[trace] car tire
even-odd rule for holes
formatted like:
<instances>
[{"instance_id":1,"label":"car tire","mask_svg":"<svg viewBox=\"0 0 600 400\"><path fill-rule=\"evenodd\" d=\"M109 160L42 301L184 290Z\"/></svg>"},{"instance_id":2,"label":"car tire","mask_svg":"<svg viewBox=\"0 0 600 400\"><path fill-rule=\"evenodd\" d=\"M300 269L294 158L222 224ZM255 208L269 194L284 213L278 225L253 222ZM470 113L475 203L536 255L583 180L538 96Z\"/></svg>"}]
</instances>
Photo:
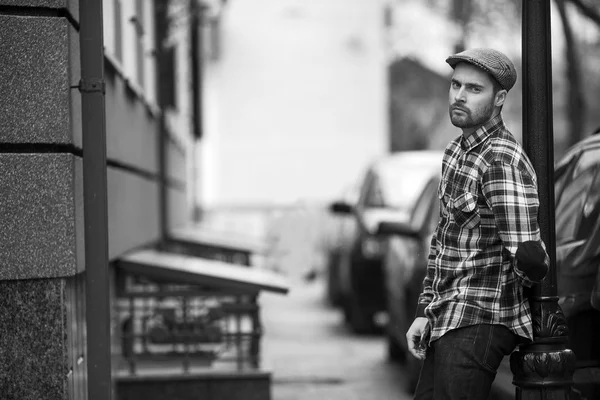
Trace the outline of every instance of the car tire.
<instances>
[{"instance_id":1,"label":"car tire","mask_svg":"<svg viewBox=\"0 0 600 400\"><path fill-rule=\"evenodd\" d=\"M338 270L339 256L330 255L330 258L326 276L326 297L328 304L334 307L339 307L342 303L342 298L341 291L339 285L339 277Z\"/></svg>"},{"instance_id":2,"label":"car tire","mask_svg":"<svg viewBox=\"0 0 600 400\"><path fill-rule=\"evenodd\" d=\"M352 298L347 302L347 306L345 312L345 318L353 332L359 334L366 334L373 333L377 330L373 320L374 314L365 310L361 306L356 299Z\"/></svg>"},{"instance_id":3,"label":"car tire","mask_svg":"<svg viewBox=\"0 0 600 400\"><path fill-rule=\"evenodd\" d=\"M405 351L392 334L388 332L387 335L387 354L389 362L403 364L406 362L406 353Z\"/></svg>"}]
</instances>

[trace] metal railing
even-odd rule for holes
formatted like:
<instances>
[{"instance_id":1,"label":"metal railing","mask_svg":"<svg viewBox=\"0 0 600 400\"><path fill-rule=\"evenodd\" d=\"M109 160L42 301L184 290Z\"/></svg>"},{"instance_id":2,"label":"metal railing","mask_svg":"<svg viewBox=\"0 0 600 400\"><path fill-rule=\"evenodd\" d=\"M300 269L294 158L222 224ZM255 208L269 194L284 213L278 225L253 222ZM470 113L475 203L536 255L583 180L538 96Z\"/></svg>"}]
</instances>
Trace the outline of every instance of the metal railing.
<instances>
[{"instance_id":1,"label":"metal railing","mask_svg":"<svg viewBox=\"0 0 600 400\"><path fill-rule=\"evenodd\" d=\"M113 344L113 362L117 376L203 373L216 371L233 372L256 370L260 365L260 341L262 333L257 295L229 292L205 286L154 281L144 277L121 273L118 277L114 317L115 329Z\"/></svg>"}]
</instances>

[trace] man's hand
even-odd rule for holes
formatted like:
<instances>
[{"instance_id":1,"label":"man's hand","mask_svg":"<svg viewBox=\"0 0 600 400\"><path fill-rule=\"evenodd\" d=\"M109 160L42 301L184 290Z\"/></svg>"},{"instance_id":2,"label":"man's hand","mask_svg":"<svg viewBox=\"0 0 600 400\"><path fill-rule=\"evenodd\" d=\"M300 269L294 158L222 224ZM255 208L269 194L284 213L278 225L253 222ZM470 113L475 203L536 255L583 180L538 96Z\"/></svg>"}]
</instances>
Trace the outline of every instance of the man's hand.
<instances>
[{"instance_id":1,"label":"man's hand","mask_svg":"<svg viewBox=\"0 0 600 400\"><path fill-rule=\"evenodd\" d=\"M408 348L411 354L418 359L422 361L425 357L425 353L424 348L421 348L422 339L425 340L427 335L428 325L428 319L424 317L417 317L412 324L408 331L406 335L407 340Z\"/></svg>"}]
</instances>

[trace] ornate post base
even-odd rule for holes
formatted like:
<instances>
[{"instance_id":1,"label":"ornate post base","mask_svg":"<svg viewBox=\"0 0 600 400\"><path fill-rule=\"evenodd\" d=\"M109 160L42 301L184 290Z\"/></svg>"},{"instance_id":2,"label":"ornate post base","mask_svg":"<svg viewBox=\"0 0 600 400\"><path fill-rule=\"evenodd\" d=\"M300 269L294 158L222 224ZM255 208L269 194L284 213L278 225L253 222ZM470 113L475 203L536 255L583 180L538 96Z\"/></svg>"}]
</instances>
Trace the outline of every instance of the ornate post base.
<instances>
[{"instance_id":1,"label":"ornate post base","mask_svg":"<svg viewBox=\"0 0 600 400\"><path fill-rule=\"evenodd\" d=\"M510 358L511 370L514 375L513 384L517 385L516 400L563 400L567 399L572 400L580 399L572 389L572 379L575 368L575 354L570 350L564 348L560 350L549 350L557 346L533 344L525 346L512 354Z\"/></svg>"},{"instance_id":2,"label":"ornate post base","mask_svg":"<svg viewBox=\"0 0 600 400\"><path fill-rule=\"evenodd\" d=\"M517 387L516 400L576 400L580 398L573 390L573 375L576 365L575 353L566 348L568 331L565 317L557 302L557 297L530 297L530 303L532 308L534 335L535 341L531 344L523 345L511 355L510 360L511 370L514 376L513 382Z\"/></svg>"}]
</instances>

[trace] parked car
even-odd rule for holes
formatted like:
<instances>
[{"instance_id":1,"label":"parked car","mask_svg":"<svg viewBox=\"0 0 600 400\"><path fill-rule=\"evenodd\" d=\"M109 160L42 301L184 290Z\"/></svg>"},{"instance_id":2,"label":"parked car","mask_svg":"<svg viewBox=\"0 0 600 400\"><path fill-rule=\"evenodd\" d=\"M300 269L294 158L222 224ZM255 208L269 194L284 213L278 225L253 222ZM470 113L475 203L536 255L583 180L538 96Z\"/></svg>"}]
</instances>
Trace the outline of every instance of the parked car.
<instances>
[{"instance_id":1,"label":"parked car","mask_svg":"<svg viewBox=\"0 0 600 400\"><path fill-rule=\"evenodd\" d=\"M600 367L600 342L596 339L600 328L600 238L600 134L585 139L566 152L555 167L555 204L557 284L559 302L567 318L569 329L569 348L576 352L578 369L574 378L577 387L588 399L600 398L600 381L595 382L592 374L583 374L583 366ZM430 203L438 203L436 191L426 186L418 201L419 207L431 210L430 221L402 223L395 221L382 221L379 230L389 236L384 266L390 321L388 325L388 354L390 359L406 362L411 391L416 385L420 363L407 353L405 334L413 320L417 300L426 270L429 242L438 214L437 205L429 208ZM499 370L494 385L493 395L495 399L514 399L514 388L507 356Z\"/></svg>"},{"instance_id":2,"label":"parked car","mask_svg":"<svg viewBox=\"0 0 600 400\"><path fill-rule=\"evenodd\" d=\"M340 293L340 303L347 322L355 333L367 333L376 331L379 327L375 320L376 314L386 311L387 307L385 295L382 263L385 252L385 238L377 234L378 223L383 220L392 221L404 221L408 218L417 193L415 189L415 177L420 176L433 168L440 172L442 153L438 151L409 151L391 154L375 162L368 167L359 187L359 194L357 203L335 202L330 209L337 214L352 216L352 222L345 240L340 246L339 263L337 267L337 276L332 278L338 281Z\"/></svg>"},{"instance_id":3,"label":"parked car","mask_svg":"<svg viewBox=\"0 0 600 400\"><path fill-rule=\"evenodd\" d=\"M600 329L600 134L596 134L583 140L566 152L556 166L555 175L557 289L561 307L567 318L569 333L568 347L573 350L577 358L577 369L574 378L577 387L587 399L600 399L600 381L597 377L600 365L600 342L597 337ZM583 367L596 367L596 374L590 374L591 370Z\"/></svg>"},{"instance_id":4,"label":"parked car","mask_svg":"<svg viewBox=\"0 0 600 400\"><path fill-rule=\"evenodd\" d=\"M431 168L411 176L412 188L416 194L410 206L409 218L405 221L381 221L379 228L379 233L388 237L383 265L383 273L385 277L385 295L387 300L388 322L386 328L387 353L389 361L405 363L407 388L410 392L415 389L422 362L411 356L408 350L405 335L413 320L426 269L430 240L439 218L439 202L437 191L441 174L441 165L443 153L439 152L431 161Z\"/></svg>"}]
</instances>

